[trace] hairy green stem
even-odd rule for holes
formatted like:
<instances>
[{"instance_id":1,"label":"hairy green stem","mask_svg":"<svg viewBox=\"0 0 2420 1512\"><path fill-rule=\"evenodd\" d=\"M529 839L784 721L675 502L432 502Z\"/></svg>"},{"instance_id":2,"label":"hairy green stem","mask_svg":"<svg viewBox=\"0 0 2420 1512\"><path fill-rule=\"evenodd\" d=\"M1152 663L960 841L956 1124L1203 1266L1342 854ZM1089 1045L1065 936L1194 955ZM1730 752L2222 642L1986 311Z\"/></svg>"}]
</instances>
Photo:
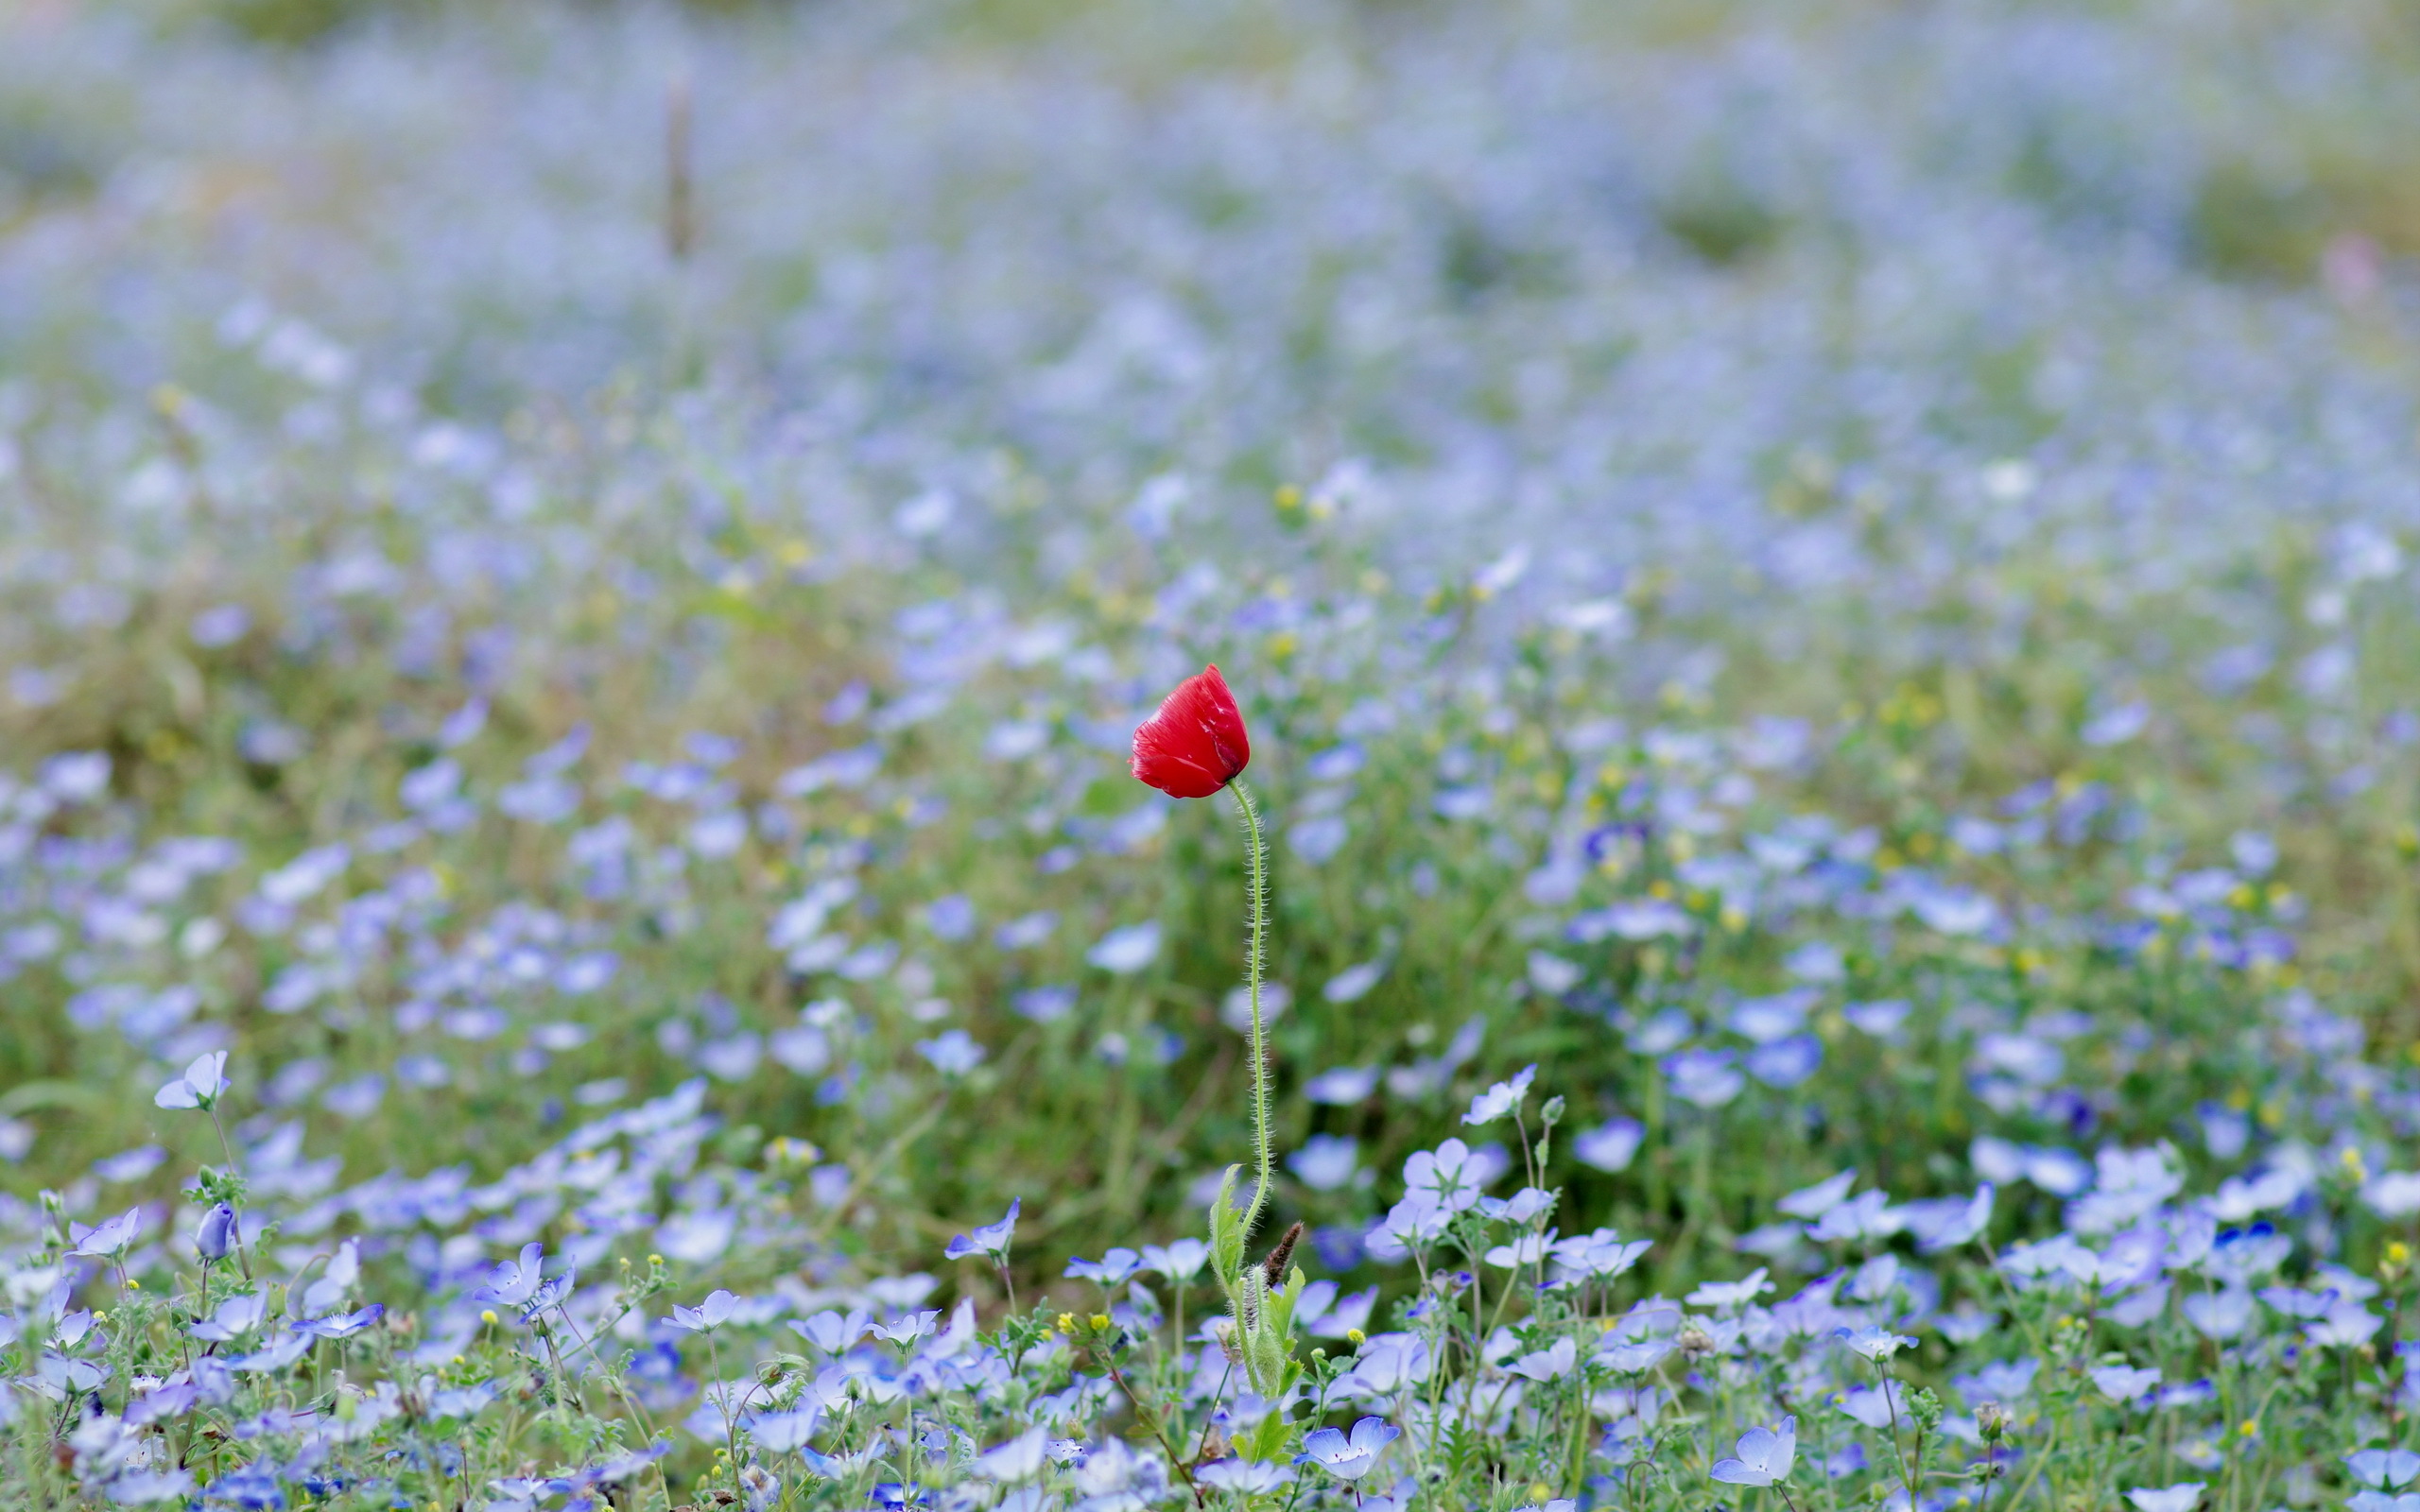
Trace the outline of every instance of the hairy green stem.
<instances>
[{"instance_id":1,"label":"hairy green stem","mask_svg":"<svg viewBox=\"0 0 2420 1512\"><path fill-rule=\"evenodd\" d=\"M1237 802L1244 821L1247 844L1250 932L1246 966L1251 1016L1252 1085L1256 1177L1253 1196L1241 1228L1247 1241L1255 1228L1267 1202L1271 1175L1271 1152L1269 1106L1269 1072L1261 998L1267 922L1267 889L1265 846L1259 816L1247 787L1238 778L1228 784Z\"/></svg>"}]
</instances>

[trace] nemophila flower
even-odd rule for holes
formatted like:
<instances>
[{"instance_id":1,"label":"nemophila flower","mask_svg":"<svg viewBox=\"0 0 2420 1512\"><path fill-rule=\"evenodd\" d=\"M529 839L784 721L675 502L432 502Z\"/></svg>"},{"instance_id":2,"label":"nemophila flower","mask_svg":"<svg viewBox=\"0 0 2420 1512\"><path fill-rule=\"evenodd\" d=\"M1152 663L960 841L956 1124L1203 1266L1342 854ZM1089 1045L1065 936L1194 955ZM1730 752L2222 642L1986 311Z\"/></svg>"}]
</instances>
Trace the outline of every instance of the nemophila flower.
<instances>
[{"instance_id":1,"label":"nemophila flower","mask_svg":"<svg viewBox=\"0 0 2420 1512\"><path fill-rule=\"evenodd\" d=\"M2303 1332L2307 1341L2315 1347L2356 1348L2367 1343L2384 1324L2382 1318L2357 1305L2341 1304L2334 1307L2321 1320L2306 1325Z\"/></svg>"},{"instance_id":2,"label":"nemophila flower","mask_svg":"<svg viewBox=\"0 0 2420 1512\"><path fill-rule=\"evenodd\" d=\"M1196 1481L1216 1489L1245 1496L1273 1491L1292 1483L1297 1475L1289 1467L1273 1462L1230 1458L1201 1466L1193 1474Z\"/></svg>"},{"instance_id":3,"label":"nemophila flower","mask_svg":"<svg viewBox=\"0 0 2420 1512\"><path fill-rule=\"evenodd\" d=\"M1644 1125L1632 1119L1615 1119L1599 1126L1580 1132L1573 1137L1573 1153L1582 1163L1600 1171L1618 1172L1628 1169L1644 1139Z\"/></svg>"},{"instance_id":4,"label":"nemophila flower","mask_svg":"<svg viewBox=\"0 0 2420 1512\"><path fill-rule=\"evenodd\" d=\"M2360 1486L2384 1490L2397 1490L2420 1476L2420 1453L2399 1449L2366 1449L2345 1456L2343 1461L2353 1480Z\"/></svg>"},{"instance_id":5,"label":"nemophila flower","mask_svg":"<svg viewBox=\"0 0 2420 1512\"><path fill-rule=\"evenodd\" d=\"M996 1264L1004 1264L1009 1255L1021 1208L1021 1199L1012 1198L1005 1216L994 1223L978 1227L970 1233L955 1236L945 1248L945 1258L956 1260L980 1254L990 1259Z\"/></svg>"},{"instance_id":6,"label":"nemophila flower","mask_svg":"<svg viewBox=\"0 0 2420 1512\"><path fill-rule=\"evenodd\" d=\"M198 1255L206 1262L215 1262L224 1258L239 1240L237 1213L232 1205L222 1202L213 1206L204 1215L195 1233L194 1244Z\"/></svg>"},{"instance_id":7,"label":"nemophila flower","mask_svg":"<svg viewBox=\"0 0 2420 1512\"><path fill-rule=\"evenodd\" d=\"M1346 1482L1357 1481L1374 1469L1386 1448L1399 1435L1401 1431L1377 1417L1364 1417L1355 1423L1349 1434L1331 1427L1318 1428L1304 1435L1302 1451L1292 1462L1297 1465L1313 1464Z\"/></svg>"},{"instance_id":8,"label":"nemophila flower","mask_svg":"<svg viewBox=\"0 0 2420 1512\"><path fill-rule=\"evenodd\" d=\"M1841 1412L1870 1429L1882 1430L1891 1428L1900 1416L1900 1404L1895 1395L1896 1383L1886 1379L1879 1386L1853 1388L1835 1399L1835 1404Z\"/></svg>"},{"instance_id":9,"label":"nemophila flower","mask_svg":"<svg viewBox=\"0 0 2420 1512\"><path fill-rule=\"evenodd\" d=\"M1338 1382L1338 1390L1345 1395L1364 1399L1385 1397L1428 1381L1434 1360L1428 1342L1408 1333L1380 1333L1366 1338L1351 1370Z\"/></svg>"},{"instance_id":10,"label":"nemophila flower","mask_svg":"<svg viewBox=\"0 0 2420 1512\"><path fill-rule=\"evenodd\" d=\"M962 1077L977 1069L987 1057L987 1052L965 1029L952 1028L935 1039L919 1041L914 1048L946 1078Z\"/></svg>"},{"instance_id":11,"label":"nemophila flower","mask_svg":"<svg viewBox=\"0 0 2420 1512\"><path fill-rule=\"evenodd\" d=\"M1729 1312L1747 1305L1757 1297L1773 1290L1767 1268L1759 1267L1741 1280L1732 1282L1707 1282L1695 1289L1685 1299L1690 1306L1714 1308L1720 1312Z\"/></svg>"},{"instance_id":12,"label":"nemophila flower","mask_svg":"<svg viewBox=\"0 0 2420 1512\"><path fill-rule=\"evenodd\" d=\"M1519 1235L1510 1244L1494 1246L1485 1252L1484 1261L1490 1266L1509 1269L1536 1264L1543 1261L1555 1241L1555 1230L1549 1229L1542 1233L1530 1233Z\"/></svg>"},{"instance_id":13,"label":"nemophila flower","mask_svg":"<svg viewBox=\"0 0 2420 1512\"><path fill-rule=\"evenodd\" d=\"M68 1254L107 1259L116 1257L131 1243L141 1228L142 1211L131 1209L96 1226L89 1226L71 1221L69 1230L72 1243Z\"/></svg>"},{"instance_id":14,"label":"nemophila flower","mask_svg":"<svg viewBox=\"0 0 2420 1512\"><path fill-rule=\"evenodd\" d=\"M1303 1148L1288 1155L1286 1162L1305 1186L1316 1192L1333 1191L1352 1181L1357 1170L1358 1141L1350 1136L1320 1134L1309 1136Z\"/></svg>"},{"instance_id":15,"label":"nemophila flower","mask_svg":"<svg viewBox=\"0 0 2420 1512\"><path fill-rule=\"evenodd\" d=\"M1606 1342L1600 1345L1592 1357L1594 1363L1616 1374L1634 1375L1650 1370L1674 1348L1671 1340L1659 1338L1622 1340L1609 1333Z\"/></svg>"},{"instance_id":16,"label":"nemophila flower","mask_svg":"<svg viewBox=\"0 0 2420 1512\"><path fill-rule=\"evenodd\" d=\"M2247 1288L2238 1285L2223 1287L2214 1292L2195 1293L2186 1296L2180 1305L2187 1322L2205 1336L2217 1340L2232 1339L2240 1335L2253 1320L2255 1310L2253 1295Z\"/></svg>"},{"instance_id":17,"label":"nemophila flower","mask_svg":"<svg viewBox=\"0 0 2420 1512\"><path fill-rule=\"evenodd\" d=\"M1344 1067L1332 1069L1313 1076L1304 1085L1303 1095L1308 1102L1335 1106L1352 1106L1365 1101L1376 1089L1380 1074L1376 1067Z\"/></svg>"},{"instance_id":18,"label":"nemophila flower","mask_svg":"<svg viewBox=\"0 0 2420 1512\"><path fill-rule=\"evenodd\" d=\"M1745 1087L1745 1078L1731 1065L1732 1056L1727 1050L1692 1049L1668 1057L1663 1065L1672 1093L1685 1101L1703 1108L1719 1108L1732 1101Z\"/></svg>"},{"instance_id":19,"label":"nemophila flower","mask_svg":"<svg viewBox=\"0 0 2420 1512\"><path fill-rule=\"evenodd\" d=\"M826 1354L837 1356L853 1348L865 1337L873 1325L870 1316L864 1309L855 1309L846 1313L826 1309L804 1319L791 1319L788 1324L791 1329Z\"/></svg>"},{"instance_id":20,"label":"nemophila flower","mask_svg":"<svg viewBox=\"0 0 2420 1512\"><path fill-rule=\"evenodd\" d=\"M232 1085L223 1074L228 1053L217 1051L196 1057L181 1075L164 1084L154 1095L155 1105L165 1109L207 1109L214 1106L218 1096Z\"/></svg>"},{"instance_id":21,"label":"nemophila flower","mask_svg":"<svg viewBox=\"0 0 2420 1512\"><path fill-rule=\"evenodd\" d=\"M1105 1287L1115 1287L1131 1278L1142 1266L1142 1256L1135 1250L1123 1246L1114 1246L1098 1263L1080 1256L1071 1258L1063 1275L1070 1278L1091 1280Z\"/></svg>"},{"instance_id":22,"label":"nemophila flower","mask_svg":"<svg viewBox=\"0 0 2420 1512\"><path fill-rule=\"evenodd\" d=\"M1509 1372L1542 1383L1565 1378L1578 1368L1578 1349L1572 1338L1565 1337L1557 1340L1547 1349L1524 1354L1505 1366Z\"/></svg>"},{"instance_id":23,"label":"nemophila flower","mask_svg":"<svg viewBox=\"0 0 2420 1512\"><path fill-rule=\"evenodd\" d=\"M229 1342L259 1330L265 1318L268 1299L264 1293L254 1291L236 1294L221 1302L210 1318L191 1324L185 1331L190 1336L212 1342Z\"/></svg>"},{"instance_id":24,"label":"nemophila flower","mask_svg":"<svg viewBox=\"0 0 2420 1512\"><path fill-rule=\"evenodd\" d=\"M755 1414L743 1419L743 1425L752 1442L764 1452L774 1454L793 1453L807 1446L821 1427L822 1413L820 1407L811 1404L791 1411Z\"/></svg>"},{"instance_id":25,"label":"nemophila flower","mask_svg":"<svg viewBox=\"0 0 2420 1512\"><path fill-rule=\"evenodd\" d=\"M1855 1329L1841 1327L1835 1330L1835 1336L1853 1351L1864 1358L1877 1364L1887 1361L1901 1349L1913 1348L1919 1341L1878 1325L1867 1325Z\"/></svg>"},{"instance_id":26,"label":"nemophila flower","mask_svg":"<svg viewBox=\"0 0 2420 1512\"><path fill-rule=\"evenodd\" d=\"M383 1317L386 1310L383 1303L372 1303L351 1313L296 1321L292 1326L299 1332L319 1338L340 1340L354 1336Z\"/></svg>"},{"instance_id":27,"label":"nemophila flower","mask_svg":"<svg viewBox=\"0 0 2420 1512\"><path fill-rule=\"evenodd\" d=\"M312 1335L295 1330L290 1330L267 1342L257 1350L227 1360L228 1368L239 1374L276 1374L288 1368L309 1351L314 1342Z\"/></svg>"},{"instance_id":28,"label":"nemophila flower","mask_svg":"<svg viewBox=\"0 0 2420 1512\"><path fill-rule=\"evenodd\" d=\"M1168 1246L1146 1245L1141 1247L1142 1269L1156 1272L1173 1281L1182 1283L1191 1280L1208 1262L1210 1255L1208 1245L1198 1238L1186 1237L1171 1242Z\"/></svg>"},{"instance_id":29,"label":"nemophila flower","mask_svg":"<svg viewBox=\"0 0 2420 1512\"><path fill-rule=\"evenodd\" d=\"M206 1488L205 1497L208 1502L244 1509L248 1512L283 1512L288 1503L271 1466L256 1464L220 1475Z\"/></svg>"},{"instance_id":30,"label":"nemophila flower","mask_svg":"<svg viewBox=\"0 0 2420 1512\"><path fill-rule=\"evenodd\" d=\"M670 1316L662 1320L671 1325L691 1332L709 1332L728 1321L737 1307L739 1299L728 1290L716 1289L694 1308L674 1304Z\"/></svg>"},{"instance_id":31,"label":"nemophila flower","mask_svg":"<svg viewBox=\"0 0 2420 1512\"><path fill-rule=\"evenodd\" d=\"M1357 1002L1367 995L1384 976L1387 969L1387 961L1379 960L1356 964L1347 968L1328 980L1322 988L1322 996L1330 1003L1341 1006Z\"/></svg>"},{"instance_id":32,"label":"nemophila flower","mask_svg":"<svg viewBox=\"0 0 2420 1512\"><path fill-rule=\"evenodd\" d=\"M2180 1483L2162 1488L2132 1488L2124 1492L2128 1500L2139 1512L2190 1512L2198 1503L2205 1487L2205 1483Z\"/></svg>"},{"instance_id":33,"label":"nemophila flower","mask_svg":"<svg viewBox=\"0 0 2420 1512\"><path fill-rule=\"evenodd\" d=\"M1552 1209L1556 1201L1554 1194L1535 1187L1524 1187L1511 1198L1499 1199L1482 1195L1476 1206L1484 1216L1495 1221L1524 1226L1531 1219Z\"/></svg>"},{"instance_id":34,"label":"nemophila flower","mask_svg":"<svg viewBox=\"0 0 2420 1512\"><path fill-rule=\"evenodd\" d=\"M1906 1231L1915 1236L1920 1253L1932 1254L1971 1243L1987 1231L1996 1198L1996 1187L1984 1181L1970 1199L1946 1198L1908 1204L1897 1211Z\"/></svg>"},{"instance_id":35,"label":"nemophila flower","mask_svg":"<svg viewBox=\"0 0 2420 1512\"><path fill-rule=\"evenodd\" d=\"M1028 1480L1041 1472L1046 1461L1048 1435L1046 1428L1036 1426L1011 1439L976 1455L970 1467L975 1474L985 1479L1011 1484Z\"/></svg>"},{"instance_id":36,"label":"nemophila flower","mask_svg":"<svg viewBox=\"0 0 2420 1512\"><path fill-rule=\"evenodd\" d=\"M1717 1460L1710 1469L1711 1478L1719 1483L1768 1488L1786 1481L1794 1464L1796 1448L1795 1416L1785 1417L1776 1427L1754 1426L1737 1439L1734 1455Z\"/></svg>"},{"instance_id":37,"label":"nemophila flower","mask_svg":"<svg viewBox=\"0 0 2420 1512\"><path fill-rule=\"evenodd\" d=\"M1128 975L1141 971L1156 958L1161 945L1162 928L1156 919L1111 930L1086 953L1086 961L1097 968L1119 975Z\"/></svg>"},{"instance_id":38,"label":"nemophila flower","mask_svg":"<svg viewBox=\"0 0 2420 1512\"><path fill-rule=\"evenodd\" d=\"M1476 1205L1483 1183L1478 1182L1471 1150L1461 1139L1448 1139L1433 1151L1418 1151L1409 1158L1402 1171L1408 1197L1422 1196L1431 1200L1439 1207L1455 1213Z\"/></svg>"},{"instance_id":39,"label":"nemophila flower","mask_svg":"<svg viewBox=\"0 0 2420 1512\"><path fill-rule=\"evenodd\" d=\"M1493 1122L1517 1110L1528 1094L1537 1070L1536 1064L1530 1064L1510 1080L1498 1082L1475 1096L1461 1122L1466 1125L1480 1125Z\"/></svg>"},{"instance_id":40,"label":"nemophila flower","mask_svg":"<svg viewBox=\"0 0 2420 1512\"><path fill-rule=\"evenodd\" d=\"M901 1347L912 1345L916 1340L933 1334L940 1315L939 1311L928 1309L908 1314L888 1323L876 1324L870 1331L871 1334Z\"/></svg>"},{"instance_id":41,"label":"nemophila flower","mask_svg":"<svg viewBox=\"0 0 2420 1512\"><path fill-rule=\"evenodd\" d=\"M1113 1512L1121 1507L1151 1505L1164 1498L1168 1489L1166 1463L1154 1455L1139 1454L1121 1439L1111 1436L1088 1452L1073 1472L1077 1487L1087 1504L1101 1512Z\"/></svg>"},{"instance_id":42,"label":"nemophila flower","mask_svg":"<svg viewBox=\"0 0 2420 1512\"><path fill-rule=\"evenodd\" d=\"M111 1475L101 1487L112 1502L124 1505L145 1505L185 1499L190 1496L196 1483L192 1472L182 1469L128 1469Z\"/></svg>"},{"instance_id":43,"label":"nemophila flower","mask_svg":"<svg viewBox=\"0 0 2420 1512\"><path fill-rule=\"evenodd\" d=\"M1206 798L1219 791L1246 770L1251 756L1249 737L1238 706L1216 664L1182 682L1133 733L1131 771L1137 780L1179 799Z\"/></svg>"}]
</instances>

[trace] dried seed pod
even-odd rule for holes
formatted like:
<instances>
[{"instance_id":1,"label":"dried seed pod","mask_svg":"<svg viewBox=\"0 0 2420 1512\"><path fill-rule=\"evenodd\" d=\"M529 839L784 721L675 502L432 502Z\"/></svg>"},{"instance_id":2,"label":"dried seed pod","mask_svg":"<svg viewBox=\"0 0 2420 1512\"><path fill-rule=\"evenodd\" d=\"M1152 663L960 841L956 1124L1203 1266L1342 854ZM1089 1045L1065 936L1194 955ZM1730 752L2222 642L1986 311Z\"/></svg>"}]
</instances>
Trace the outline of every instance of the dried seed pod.
<instances>
[{"instance_id":1,"label":"dried seed pod","mask_svg":"<svg viewBox=\"0 0 2420 1512\"><path fill-rule=\"evenodd\" d=\"M1304 1230L1304 1224L1298 1220L1289 1227L1264 1263L1263 1268L1266 1284L1272 1291L1281 1286L1294 1248Z\"/></svg>"}]
</instances>

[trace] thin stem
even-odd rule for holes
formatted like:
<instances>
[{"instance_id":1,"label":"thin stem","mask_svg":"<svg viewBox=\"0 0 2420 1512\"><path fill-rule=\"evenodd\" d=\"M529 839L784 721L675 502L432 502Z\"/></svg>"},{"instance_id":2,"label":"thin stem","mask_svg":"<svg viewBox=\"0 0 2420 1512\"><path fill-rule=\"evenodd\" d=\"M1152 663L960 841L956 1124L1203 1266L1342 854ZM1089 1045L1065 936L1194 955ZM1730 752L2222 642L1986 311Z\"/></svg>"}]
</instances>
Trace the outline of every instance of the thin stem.
<instances>
[{"instance_id":1,"label":"thin stem","mask_svg":"<svg viewBox=\"0 0 2420 1512\"><path fill-rule=\"evenodd\" d=\"M1252 1082L1256 1180L1253 1198L1241 1227L1247 1239L1253 1231L1266 1205L1271 1176L1271 1153L1269 1107L1269 1071L1261 997L1267 924L1267 887L1265 846L1260 817L1247 787L1238 778L1228 784L1239 806L1246 830L1250 923L1247 967L1251 1019Z\"/></svg>"},{"instance_id":2,"label":"thin stem","mask_svg":"<svg viewBox=\"0 0 2420 1512\"><path fill-rule=\"evenodd\" d=\"M1194 1480L1191 1469L1169 1440L1159 1414L1147 1405L1132 1388L1115 1364L1104 1350L1098 1356L1110 1377L1133 1408L1138 1421L1151 1432L1180 1477L1194 1494L1198 1504L1204 1501L1206 1493Z\"/></svg>"},{"instance_id":3,"label":"thin stem","mask_svg":"<svg viewBox=\"0 0 2420 1512\"><path fill-rule=\"evenodd\" d=\"M237 1175L237 1163L214 1099L204 1105L219 1140L227 1161L227 1169L231 1177ZM235 1249L241 1273L248 1283L252 1280L240 1215L239 1213L232 1230L235 1241Z\"/></svg>"},{"instance_id":4,"label":"thin stem","mask_svg":"<svg viewBox=\"0 0 2420 1512\"><path fill-rule=\"evenodd\" d=\"M1901 1449L1899 1417L1893 1378L1884 1365L1877 1361L1876 1365L1876 1373L1881 1379L1885 1398L1892 1414L1892 1445L1894 1456L1899 1462L1911 1510L1917 1506L1916 1472ZM1920 1464L1922 1436L1920 1428L1916 1439Z\"/></svg>"}]
</instances>

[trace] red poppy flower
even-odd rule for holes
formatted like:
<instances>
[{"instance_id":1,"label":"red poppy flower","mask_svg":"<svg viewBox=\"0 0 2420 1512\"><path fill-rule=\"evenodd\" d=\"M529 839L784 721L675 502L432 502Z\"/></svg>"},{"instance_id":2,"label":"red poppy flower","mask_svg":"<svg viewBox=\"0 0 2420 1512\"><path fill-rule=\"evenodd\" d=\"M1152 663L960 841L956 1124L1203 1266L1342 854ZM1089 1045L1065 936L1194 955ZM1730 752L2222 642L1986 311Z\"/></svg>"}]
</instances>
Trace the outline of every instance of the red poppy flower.
<instances>
[{"instance_id":1,"label":"red poppy flower","mask_svg":"<svg viewBox=\"0 0 2420 1512\"><path fill-rule=\"evenodd\" d=\"M1243 772L1250 760L1249 739L1241 713L1216 664L1181 683L1134 732L1131 770L1136 779L1173 797L1188 799L1210 797Z\"/></svg>"}]
</instances>

